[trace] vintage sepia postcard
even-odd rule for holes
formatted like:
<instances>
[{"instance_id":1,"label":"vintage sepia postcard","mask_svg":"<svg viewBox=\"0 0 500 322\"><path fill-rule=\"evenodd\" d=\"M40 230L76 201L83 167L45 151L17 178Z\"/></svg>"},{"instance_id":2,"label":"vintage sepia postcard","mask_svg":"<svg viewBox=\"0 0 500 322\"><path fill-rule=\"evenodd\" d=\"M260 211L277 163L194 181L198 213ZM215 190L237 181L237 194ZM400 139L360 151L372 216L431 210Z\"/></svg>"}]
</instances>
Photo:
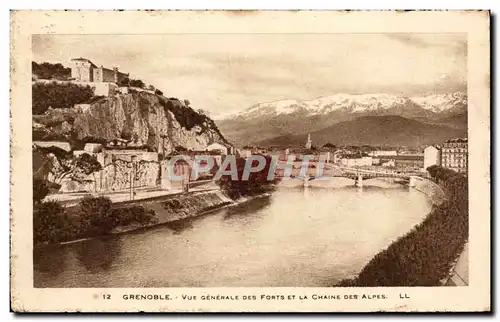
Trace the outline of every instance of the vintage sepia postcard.
<instances>
[{"instance_id":1,"label":"vintage sepia postcard","mask_svg":"<svg viewBox=\"0 0 500 322\"><path fill-rule=\"evenodd\" d=\"M16 312L434 312L490 311L490 58L489 11L11 11L11 309Z\"/></svg>"}]
</instances>

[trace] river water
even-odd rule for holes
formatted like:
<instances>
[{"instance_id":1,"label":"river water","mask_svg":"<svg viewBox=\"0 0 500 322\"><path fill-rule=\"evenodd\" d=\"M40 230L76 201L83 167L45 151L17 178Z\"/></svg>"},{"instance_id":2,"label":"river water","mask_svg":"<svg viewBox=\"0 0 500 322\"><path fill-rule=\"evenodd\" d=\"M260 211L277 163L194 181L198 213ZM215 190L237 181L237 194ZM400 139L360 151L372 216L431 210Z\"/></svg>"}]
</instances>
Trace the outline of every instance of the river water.
<instances>
[{"instance_id":1,"label":"river water","mask_svg":"<svg viewBox=\"0 0 500 322\"><path fill-rule=\"evenodd\" d=\"M237 206L219 210L204 216L131 233L69 244L52 246L36 249L34 253L34 287L157 287L266 286L331 286L341 279L355 276L371 258L397 238L410 230L430 212L431 205L426 195L407 187L387 189L369 187L361 188L348 187L340 189L302 188L281 188L269 197L258 198Z\"/></svg>"}]
</instances>

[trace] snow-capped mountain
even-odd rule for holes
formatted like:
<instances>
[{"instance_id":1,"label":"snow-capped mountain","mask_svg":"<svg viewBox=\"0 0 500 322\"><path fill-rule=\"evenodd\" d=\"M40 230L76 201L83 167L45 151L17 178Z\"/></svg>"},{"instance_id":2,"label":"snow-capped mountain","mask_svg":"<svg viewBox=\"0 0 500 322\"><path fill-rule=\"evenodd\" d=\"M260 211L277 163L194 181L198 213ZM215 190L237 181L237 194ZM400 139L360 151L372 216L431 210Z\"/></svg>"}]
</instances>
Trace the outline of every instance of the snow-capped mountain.
<instances>
[{"instance_id":1,"label":"snow-capped mountain","mask_svg":"<svg viewBox=\"0 0 500 322\"><path fill-rule=\"evenodd\" d=\"M346 94L337 94L319 98L312 100L283 100L256 104L238 114L234 115L228 118L241 118L249 120L261 117L265 117L294 114L301 114L306 116L321 115L327 115L333 112L364 113L369 113L371 114L379 112L384 115L391 114L397 115L406 114L423 114L417 116L430 116L426 111L433 113L456 112L464 112L467 105L467 95L460 92L446 94L441 94L411 98L387 94L362 94L358 95Z\"/></svg>"},{"instance_id":2,"label":"snow-capped mountain","mask_svg":"<svg viewBox=\"0 0 500 322\"><path fill-rule=\"evenodd\" d=\"M437 95L433 95L421 97L412 97L411 100L418 104L423 108L432 111L436 113L447 113L454 112L461 113L466 111L467 105L467 94L460 92L453 93Z\"/></svg>"},{"instance_id":3,"label":"snow-capped mountain","mask_svg":"<svg viewBox=\"0 0 500 322\"><path fill-rule=\"evenodd\" d=\"M425 96L408 97L386 94L337 94L318 98L311 100L283 100L256 104L241 112L230 116L217 122L220 129L230 140L237 143L249 144L278 136L285 136L311 132L328 127L340 122L350 121L360 117L369 116L379 117L386 116L398 116L410 119L414 119L426 123L441 124L441 120L446 118L451 122L467 119L467 94L459 92L446 94L440 94ZM467 126L458 124L462 128Z\"/></svg>"}]
</instances>

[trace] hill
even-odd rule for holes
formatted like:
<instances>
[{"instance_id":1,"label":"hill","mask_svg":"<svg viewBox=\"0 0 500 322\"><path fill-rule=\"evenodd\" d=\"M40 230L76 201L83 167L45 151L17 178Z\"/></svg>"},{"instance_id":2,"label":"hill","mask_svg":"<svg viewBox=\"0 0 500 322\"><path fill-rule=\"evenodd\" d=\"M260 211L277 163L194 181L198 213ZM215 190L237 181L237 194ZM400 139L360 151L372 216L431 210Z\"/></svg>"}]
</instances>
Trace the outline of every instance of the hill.
<instances>
[{"instance_id":1,"label":"hill","mask_svg":"<svg viewBox=\"0 0 500 322\"><path fill-rule=\"evenodd\" d=\"M437 125L438 124L444 125L459 129L466 130L467 130L468 118L468 114L466 113L461 113L459 114L453 115L441 118L436 121Z\"/></svg>"},{"instance_id":2,"label":"hill","mask_svg":"<svg viewBox=\"0 0 500 322\"><path fill-rule=\"evenodd\" d=\"M175 98L168 99L162 96L145 92L131 92L127 94L118 94L111 97L100 98L86 107L49 108L43 115L33 115L33 140L59 140L68 141L72 143L84 141L102 142L117 139L124 139L129 141L128 147L143 147L157 152L162 144L167 154L179 146L189 149L203 149L212 142L226 142L213 120L206 116L198 113Z\"/></svg>"},{"instance_id":3,"label":"hill","mask_svg":"<svg viewBox=\"0 0 500 322\"><path fill-rule=\"evenodd\" d=\"M323 129L311 132L311 138L314 145L320 146L328 142L338 145L365 145L412 146L417 146L441 142L447 139L457 137L466 136L466 131L441 125L429 124L399 116L368 116L357 118L353 120L341 122L330 126ZM302 134L293 136L285 135L257 142L259 146L301 146L307 141L307 134Z\"/></svg>"}]
</instances>

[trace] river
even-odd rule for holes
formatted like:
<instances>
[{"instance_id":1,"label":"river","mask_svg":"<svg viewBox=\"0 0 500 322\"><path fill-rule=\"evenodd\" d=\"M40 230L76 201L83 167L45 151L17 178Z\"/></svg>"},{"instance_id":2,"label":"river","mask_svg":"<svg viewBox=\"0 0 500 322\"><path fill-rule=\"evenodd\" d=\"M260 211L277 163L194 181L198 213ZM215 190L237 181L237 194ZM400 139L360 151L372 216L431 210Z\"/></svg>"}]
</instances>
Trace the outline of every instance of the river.
<instances>
[{"instance_id":1,"label":"river","mask_svg":"<svg viewBox=\"0 0 500 322\"><path fill-rule=\"evenodd\" d=\"M361 188L348 187L340 189L302 188L281 188L269 197L258 198L237 206L218 210L207 215L130 233L64 245L57 245L40 248L34 251L34 287L144 287L279 286L331 286L341 279L355 276L374 255L421 222L431 209L430 201L424 194L407 187L387 189L369 187Z\"/></svg>"}]
</instances>

